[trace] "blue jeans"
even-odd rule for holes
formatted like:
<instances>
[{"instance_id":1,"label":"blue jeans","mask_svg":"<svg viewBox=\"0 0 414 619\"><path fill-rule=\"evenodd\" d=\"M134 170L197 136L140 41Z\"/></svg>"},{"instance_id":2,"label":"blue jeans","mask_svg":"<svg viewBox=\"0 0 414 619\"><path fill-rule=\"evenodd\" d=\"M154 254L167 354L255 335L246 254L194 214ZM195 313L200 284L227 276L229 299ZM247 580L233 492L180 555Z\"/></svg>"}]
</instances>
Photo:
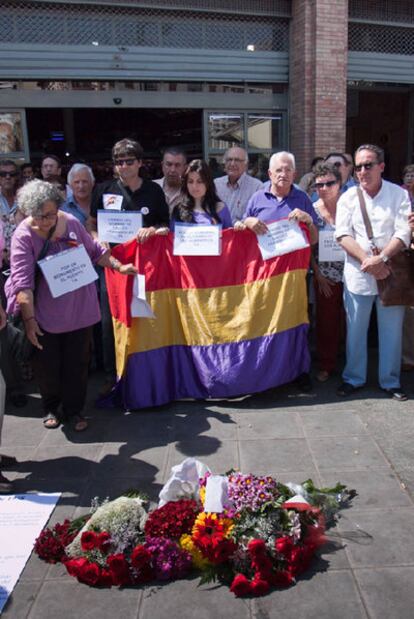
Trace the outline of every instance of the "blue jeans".
<instances>
[{"instance_id":1,"label":"blue jeans","mask_svg":"<svg viewBox=\"0 0 414 619\"><path fill-rule=\"evenodd\" d=\"M400 388L401 355L402 343L402 329L405 307L401 306L394 306L384 307L381 303L378 295L360 295L351 293L344 286L344 305L346 313L347 334L346 345L346 365L343 372L343 381L356 387L361 386L366 382L367 368L367 336L373 303L376 303L378 330L379 354L379 365L378 374L380 387L384 389Z\"/></svg>"}]
</instances>

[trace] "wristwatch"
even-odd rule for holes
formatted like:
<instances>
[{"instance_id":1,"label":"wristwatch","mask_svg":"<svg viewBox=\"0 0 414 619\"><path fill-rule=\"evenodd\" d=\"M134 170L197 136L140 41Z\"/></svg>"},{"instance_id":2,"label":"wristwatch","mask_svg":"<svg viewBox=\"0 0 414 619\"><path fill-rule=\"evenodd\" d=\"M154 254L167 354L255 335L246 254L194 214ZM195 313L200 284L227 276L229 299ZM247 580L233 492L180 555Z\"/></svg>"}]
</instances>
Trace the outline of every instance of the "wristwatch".
<instances>
[{"instance_id":1,"label":"wristwatch","mask_svg":"<svg viewBox=\"0 0 414 619\"><path fill-rule=\"evenodd\" d=\"M380 253L380 257L382 261L386 264L389 261L390 257L382 253Z\"/></svg>"}]
</instances>

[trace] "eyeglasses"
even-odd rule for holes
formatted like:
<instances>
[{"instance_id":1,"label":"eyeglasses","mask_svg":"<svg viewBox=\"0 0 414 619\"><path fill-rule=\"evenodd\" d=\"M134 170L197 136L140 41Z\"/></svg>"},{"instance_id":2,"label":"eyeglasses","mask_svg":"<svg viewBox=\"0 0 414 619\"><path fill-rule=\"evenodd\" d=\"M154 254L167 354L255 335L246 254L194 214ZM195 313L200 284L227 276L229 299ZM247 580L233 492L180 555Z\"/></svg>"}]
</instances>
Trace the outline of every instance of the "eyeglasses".
<instances>
[{"instance_id":1,"label":"eyeglasses","mask_svg":"<svg viewBox=\"0 0 414 619\"><path fill-rule=\"evenodd\" d=\"M336 180L330 180L332 181L322 182L317 182L313 185L316 189L320 189L326 186L327 187L331 187L336 184L337 184L338 181Z\"/></svg>"},{"instance_id":2,"label":"eyeglasses","mask_svg":"<svg viewBox=\"0 0 414 619\"><path fill-rule=\"evenodd\" d=\"M377 166L378 162L368 162L357 165L355 165L354 168L356 172L360 172L364 167L365 170L369 170L372 169L376 164Z\"/></svg>"},{"instance_id":3,"label":"eyeglasses","mask_svg":"<svg viewBox=\"0 0 414 619\"><path fill-rule=\"evenodd\" d=\"M234 163L238 164L245 163L245 160L238 158L226 158L225 161L225 163Z\"/></svg>"},{"instance_id":4,"label":"eyeglasses","mask_svg":"<svg viewBox=\"0 0 414 619\"><path fill-rule=\"evenodd\" d=\"M343 166L344 165L343 162L337 161L332 164L332 165L337 168L339 168Z\"/></svg>"},{"instance_id":5,"label":"eyeglasses","mask_svg":"<svg viewBox=\"0 0 414 619\"><path fill-rule=\"evenodd\" d=\"M125 164L128 166L132 166L137 159L135 158L128 158L126 159L114 159L114 165L118 166L122 167L121 166Z\"/></svg>"},{"instance_id":6,"label":"eyeglasses","mask_svg":"<svg viewBox=\"0 0 414 619\"><path fill-rule=\"evenodd\" d=\"M5 177L9 177L13 178L18 176L18 173L16 172L0 171L0 177L5 178Z\"/></svg>"},{"instance_id":7,"label":"eyeglasses","mask_svg":"<svg viewBox=\"0 0 414 619\"><path fill-rule=\"evenodd\" d=\"M33 216L33 220L34 219L42 221L53 220L57 218L58 214L57 210L56 212L52 213L47 213L43 215L39 215Z\"/></svg>"}]
</instances>

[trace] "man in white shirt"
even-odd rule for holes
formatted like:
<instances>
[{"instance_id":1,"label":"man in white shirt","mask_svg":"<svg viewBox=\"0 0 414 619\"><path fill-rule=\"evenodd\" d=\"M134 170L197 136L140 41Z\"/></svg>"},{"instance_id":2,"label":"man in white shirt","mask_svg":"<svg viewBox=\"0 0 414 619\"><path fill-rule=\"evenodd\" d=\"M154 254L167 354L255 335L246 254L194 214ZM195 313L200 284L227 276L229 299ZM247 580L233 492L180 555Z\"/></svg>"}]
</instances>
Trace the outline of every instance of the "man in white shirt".
<instances>
[{"instance_id":1,"label":"man in white shirt","mask_svg":"<svg viewBox=\"0 0 414 619\"><path fill-rule=\"evenodd\" d=\"M411 208L408 193L398 186L382 179L384 167L384 151L375 145L366 144L359 147L355 154L355 169L373 231L373 242L382 253L373 256L372 247L365 228L356 187L352 187L340 197L337 207L335 236L345 251L344 282L344 302L347 319L346 365L343 372L343 382L336 393L341 396L348 396L365 384L367 369L367 335L372 307L375 302L377 313L379 352L379 385L389 396L398 401L406 400L407 396L401 391L400 377L402 326L405 307L401 306L383 306L378 295L377 281L389 276L388 259L409 245L411 233L408 224L408 214Z\"/></svg>"},{"instance_id":2,"label":"man in white shirt","mask_svg":"<svg viewBox=\"0 0 414 619\"><path fill-rule=\"evenodd\" d=\"M163 156L162 164L163 178L153 180L164 190L166 202L168 204L170 215L175 207L182 201L183 197L181 184L183 175L187 165L187 158L185 152L181 149L177 147L170 147L165 150Z\"/></svg>"},{"instance_id":3,"label":"man in white shirt","mask_svg":"<svg viewBox=\"0 0 414 619\"><path fill-rule=\"evenodd\" d=\"M225 203L230 211L233 223L242 220L247 204L254 193L263 187L263 182L247 174L248 164L248 155L245 149L238 147L232 147L225 152L224 157L224 167L226 175L215 179L214 181L219 199Z\"/></svg>"}]
</instances>

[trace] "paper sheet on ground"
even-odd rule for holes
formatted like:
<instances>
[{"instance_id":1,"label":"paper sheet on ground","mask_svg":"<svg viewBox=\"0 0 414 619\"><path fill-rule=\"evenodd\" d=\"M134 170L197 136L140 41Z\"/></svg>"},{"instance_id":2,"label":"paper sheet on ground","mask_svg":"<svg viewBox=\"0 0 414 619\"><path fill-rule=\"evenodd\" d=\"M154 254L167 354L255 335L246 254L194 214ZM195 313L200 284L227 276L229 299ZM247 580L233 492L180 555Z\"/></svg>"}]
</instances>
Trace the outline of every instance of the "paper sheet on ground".
<instances>
[{"instance_id":1,"label":"paper sheet on ground","mask_svg":"<svg viewBox=\"0 0 414 619\"><path fill-rule=\"evenodd\" d=\"M123 243L136 237L137 232L142 226L142 216L141 212L127 211L97 210L97 219L98 237L100 241L114 243Z\"/></svg>"},{"instance_id":2,"label":"paper sheet on ground","mask_svg":"<svg viewBox=\"0 0 414 619\"><path fill-rule=\"evenodd\" d=\"M133 287L133 291L131 303L131 317L151 318L155 318L155 316L150 305L146 300L145 281L145 275L141 274L136 274L138 275L134 278Z\"/></svg>"},{"instance_id":3,"label":"paper sheet on ground","mask_svg":"<svg viewBox=\"0 0 414 619\"><path fill-rule=\"evenodd\" d=\"M43 493L25 494L0 496L0 614L17 581L33 549L34 542L46 524L58 501L61 493L53 493L49 494Z\"/></svg>"},{"instance_id":4,"label":"paper sheet on ground","mask_svg":"<svg viewBox=\"0 0 414 619\"><path fill-rule=\"evenodd\" d=\"M295 221L285 219L267 224L268 232L262 235L257 235L259 247L263 259L266 260L276 256L283 255L308 246L309 245L298 223Z\"/></svg>"},{"instance_id":5,"label":"paper sheet on ground","mask_svg":"<svg viewBox=\"0 0 414 619\"><path fill-rule=\"evenodd\" d=\"M56 298L89 284L98 279L98 276L93 266L90 258L82 244L78 246L47 257L38 263L48 284L52 297Z\"/></svg>"},{"instance_id":6,"label":"paper sheet on ground","mask_svg":"<svg viewBox=\"0 0 414 619\"><path fill-rule=\"evenodd\" d=\"M336 262L340 261L343 262L345 258L345 252L337 242L334 236L334 230L319 230L318 241L318 257L320 262Z\"/></svg>"},{"instance_id":7,"label":"paper sheet on ground","mask_svg":"<svg viewBox=\"0 0 414 619\"><path fill-rule=\"evenodd\" d=\"M174 255L191 256L217 256L221 254L221 225L208 225L186 224L176 222L174 228L174 242L173 251Z\"/></svg>"}]
</instances>

